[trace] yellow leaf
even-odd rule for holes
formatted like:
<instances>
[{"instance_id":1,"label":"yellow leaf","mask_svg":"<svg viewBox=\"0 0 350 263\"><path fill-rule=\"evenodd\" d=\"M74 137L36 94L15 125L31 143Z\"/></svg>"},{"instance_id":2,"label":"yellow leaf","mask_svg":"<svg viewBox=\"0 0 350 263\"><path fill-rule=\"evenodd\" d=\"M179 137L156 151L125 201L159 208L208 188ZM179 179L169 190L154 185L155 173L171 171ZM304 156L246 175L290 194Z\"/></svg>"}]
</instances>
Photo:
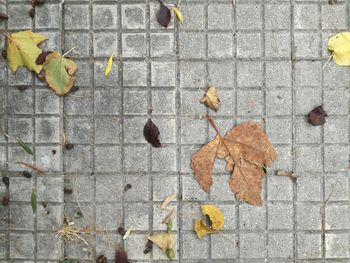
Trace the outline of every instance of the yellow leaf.
<instances>
[{"instance_id":1,"label":"yellow leaf","mask_svg":"<svg viewBox=\"0 0 350 263\"><path fill-rule=\"evenodd\" d=\"M68 93L73 86L75 81L75 77L74 76L77 70L77 66L75 62L69 59L64 58L57 52L53 52L48 55L43 65L43 69L45 70L45 78L49 86L54 90L56 94L62 96Z\"/></svg>"},{"instance_id":2,"label":"yellow leaf","mask_svg":"<svg viewBox=\"0 0 350 263\"><path fill-rule=\"evenodd\" d=\"M206 225L205 221L203 220L195 220L194 225L194 229L199 239L200 239L204 236L211 233L215 233L219 231L224 225L224 218L222 213L220 209L217 207L213 205L202 205L201 207L203 215L207 215L209 218L211 222L210 226Z\"/></svg>"},{"instance_id":3,"label":"yellow leaf","mask_svg":"<svg viewBox=\"0 0 350 263\"><path fill-rule=\"evenodd\" d=\"M204 104L210 108L215 111L219 111L218 110L220 106L220 100L217 93L216 89L214 86L210 86L207 91L204 95L200 101L200 103Z\"/></svg>"},{"instance_id":4,"label":"yellow leaf","mask_svg":"<svg viewBox=\"0 0 350 263\"><path fill-rule=\"evenodd\" d=\"M113 60L114 52L113 52L110 57L107 63L104 75L107 76L108 76L111 70L113 64Z\"/></svg>"},{"instance_id":5,"label":"yellow leaf","mask_svg":"<svg viewBox=\"0 0 350 263\"><path fill-rule=\"evenodd\" d=\"M18 67L24 66L30 70L37 72L35 73L40 73L41 69L42 69L42 65L37 65L35 62L38 56L42 53L42 49L40 49L37 45L47 39L47 38L39 34L34 33L30 30L25 31L21 31L13 34L9 33L6 34L7 38L7 53L9 66L13 73L15 73Z\"/></svg>"},{"instance_id":6,"label":"yellow leaf","mask_svg":"<svg viewBox=\"0 0 350 263\"><path fill-rule=\"evenodd\" d=\"M180 10L174 6L172 8L176 16L181 24L183 24L184 19L182 14Z\"/></svg>"},{"instance_id":7,"label":"yellow leaf","mask_svg":"<svg viewBox=\"0 0 350 263\"><path fill-rule=\"evenodd\" d=\"M332 51L333 51L333 61L337 64L343 66L349 66L350 64L350 32L341 32L331 37L328 42L328 49Z\"/></svg>"},{"instance_id":8,"label":"yellow leaf","mask_svg":"<svg viewBox=\"0 0 350 263\"><path fill-rule=\"evenodd\" d=\"M174 249L174 240L172 234L168 233L161 233L163 234L159 234L151 236L147 236L148 239L150 240L161 249L165 252L166 251L169 249Z\"/></svg>"}]
</instances>

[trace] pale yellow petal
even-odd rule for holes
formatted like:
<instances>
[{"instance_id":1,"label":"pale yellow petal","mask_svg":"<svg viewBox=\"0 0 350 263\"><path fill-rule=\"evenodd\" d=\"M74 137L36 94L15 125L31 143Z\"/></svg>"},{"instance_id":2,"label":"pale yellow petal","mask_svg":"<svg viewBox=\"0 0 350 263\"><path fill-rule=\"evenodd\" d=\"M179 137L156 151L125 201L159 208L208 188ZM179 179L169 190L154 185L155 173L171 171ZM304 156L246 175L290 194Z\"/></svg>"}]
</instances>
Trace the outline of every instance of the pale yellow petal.
<instances>
[{"instance_id":1,"label":"pale yellow petal","mask_svg":"<svg viewBox=\"0 0 350 263\"><path fill-rule=\"evenodd\" d=\"M184 19L182 14L181 12L177 7L173 6L172 8L176 16L181 24L183 24Z\"/></svg>"},{"instance_id":2,"label":"pale yellow petal","mask_svg":"<svg viewBox=\"0 0 350 263\"><path fill-rule=\"evenodd\" d=\"M113 63L113 61L114 51L109 58L107 63L104 75L107 76L108 76L109 72L110 73Z\"/></svg>"}]
</instances>

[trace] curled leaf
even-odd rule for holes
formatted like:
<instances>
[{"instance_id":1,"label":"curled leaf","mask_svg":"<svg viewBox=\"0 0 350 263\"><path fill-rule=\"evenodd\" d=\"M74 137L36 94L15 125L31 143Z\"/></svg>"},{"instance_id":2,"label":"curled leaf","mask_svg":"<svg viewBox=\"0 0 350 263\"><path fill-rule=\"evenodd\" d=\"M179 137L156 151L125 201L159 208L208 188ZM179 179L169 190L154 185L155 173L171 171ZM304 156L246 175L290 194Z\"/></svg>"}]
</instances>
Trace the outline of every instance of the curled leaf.
<instances>
[{"instance_id":1,"label":"curled leaf","mask_svg":"<svg viewBox=\"0 0 350 263\"><path fill-rule=\"evenodd\" d=\"M107 63L104 75L107 76L108 76L111 70L113 63L113 61L114 51L109 58Z\"/></svg>"},{"instance_id":2,"label":"curled leaf","mask_svg":"<svg viewBox=\"0 0 350 263\"><path fill-rule=\"evenodd\" d=\"M331 37L328 42L328 49L333 52L332 54L333 60L335 63L341 66L349 66L350 64L350 32L341 32Z\"/></svg>"},{"instance_id":3,"label":"curled leaf","mask_svg":"<svg viewBox=\"0 0 350 263\"><path fill-rule=\"evenodd\" d=\"M177 196L177 194L173 194L165 198L162 204L161 205L161 209L163 209L171 202L175 200L176 200Z\"/></svg>"},{"instance_id":4,"label":"curled leaf","mask_svg":"<svg viewBox=\"0 0 350 263\"><path fill-rule=\"evenodd\" d=\"M174 243L173 235L170 233L162 233L160 234L159 234L151 236L147 236L148 240L150 240L162 250L163 250L169 259L173 259L175 256L174 250L174 246L175 242Z\"/></svg>"},{"instance_id":5,"label":"curled leaf","mask_svg":"<svg viewBox=\"0 0 350 263\"><path fill-rule=\"evenodd\" d=\"M224 218L222 213L220 209L217 207L213 205L202 205L201 207L203 215L207 215L208 216L211 223L208 227L205 221L201 219L199 220L195 220L194 227L194 229L197 235L200 239L204 236L211 233L215 233L219 231L224 225Z\"/></svg>"},{"instance_id":6,"label":"curled leaf","mask_svg":"<svg viewBox=\"0 0 350 263\"><path fill-rule=\"evenodd\" d=\"M326 122L326 117L328 116L326 112L324 110L322 106L318 106L309 112L308 117L308 122L313 125L315 126L322 125Z\"/></svg>"},{"instance_id":7,"label":"curled leaf","mask_svg":"<svg viewBox=\"0 0 350 263\"><path fill-rule=\"evenodd\" d=\"M143 132L145 138L152 146L156 148L160 148L162 146L159 140L159 137L160 133L158 127L153 123L151 119L148 119L144 127Z\"/></svg>"},{"instance_id":8,"label":"curled leaf","mask_svg":"<svg viewBox=\"0 0 350 263\"><path fill-rule=\"evenodd\" d=\"M180 23L183 24L184 19L182 14L181 12L177 7L173 6L172 9L174 12Z\"/></svg>"},{"instance_id":9,"label":"curled leaf","mask_svg":"<svg viewBox=\"0 0 350 263\"><path fill-rule=\"evenodd\" d=\"M31 197L31 203L33 214L37 213L36 212L37 206L37 198L35 189L33 187Z\"/></svg>"},{"instance_id":10,"label":"curled leaf","mask_svg":"<svg viewBox=\"0 0 350 263\"><path fill-rule=\"evenodd\" d=\"M44 63L47 56L48 55L53 52L49 51L42 51L42 52L37 58L35 62L38 65L42 65Z\"/></svg>"},{"instance_id":11,"label":"curled leaf","mask_svg":"<svg viewBox=\"0 0 350 263\"><path fill-rule=\"evenodd\" d=\"M158 0L160 4L160 8L157 13L157 20L159 23L161 25L166 28L167 28L171 20L171 13L169 8L165 5L164 5L162 1Z\"/></svg>"},{"instance_id":12,"label":"curled leaf","mask_svg":"<svg viewBox=\"0 0 350 263\"><path fill-rule=\"evenodd\" d=\"M214 86L210 86L200 101L200 103L204 104L208 107L216 112L219 109L220 105L220 100L217 93L216 89Z\"/></svg>"}]
</instances>

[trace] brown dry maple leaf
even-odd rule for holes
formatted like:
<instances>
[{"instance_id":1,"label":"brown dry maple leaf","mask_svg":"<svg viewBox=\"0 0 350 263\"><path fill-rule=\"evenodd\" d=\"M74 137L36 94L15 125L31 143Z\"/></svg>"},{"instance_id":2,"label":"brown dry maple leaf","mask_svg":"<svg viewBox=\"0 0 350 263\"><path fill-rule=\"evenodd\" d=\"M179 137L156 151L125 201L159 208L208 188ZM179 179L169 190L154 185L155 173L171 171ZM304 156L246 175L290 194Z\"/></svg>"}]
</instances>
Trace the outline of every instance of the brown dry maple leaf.
<instances>
[{"instance_id":1,"label":"brown dry maple leaf","mask_svg":"<svg viewBox=\"0 0 350 263\"><path fill-rule=\"evenodd\" d=\"M230 183L231 190L235 193L236 198L256 206L262 206L261 192L262 186L262 179L265 174L264 169L265 164L269 165L277 158L277 154L268 139L262 128L258 123L252 122L245 122L233 128L223 138L219 133L214 121L209 117L209 121L217 132L216 138L205 145L192 156L191 167L194 170L197 181L206 192L209 192L212 181L211 175L215 160L215 158L224 158L226 161L226 170L232 172Z\"/></svg>"}]
</instances>

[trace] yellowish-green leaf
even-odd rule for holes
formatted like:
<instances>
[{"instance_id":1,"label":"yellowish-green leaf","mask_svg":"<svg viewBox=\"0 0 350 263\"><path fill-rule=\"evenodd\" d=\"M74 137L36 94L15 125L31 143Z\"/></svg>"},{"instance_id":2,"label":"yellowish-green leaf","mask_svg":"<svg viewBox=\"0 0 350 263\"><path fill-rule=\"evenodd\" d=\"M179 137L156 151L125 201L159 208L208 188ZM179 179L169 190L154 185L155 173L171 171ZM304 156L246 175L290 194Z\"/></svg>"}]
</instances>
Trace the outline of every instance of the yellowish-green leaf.
<instances>
[{"instance_id":1,"label":"yellowish-green leaf","mask_svg":"<svg viewBox=\"0 0 350 263\"><path fill-rule=\"evenodd\" d=\"M74 76L77 70L77 66L75 62L62 56L57 52L53 52L48 55L43 65L43 69L45 70L45 78L49 86L54 90L56 94L62 96L66 94L70 91L74 84L75 80Z\"/></svg>"},{"instance_id":2,"label":"yellowish-green leaf","mask_svg":"<svg viewBox=\"0 0 350 263\"><path fill-rule=\"evenodd\" d=\"M349 66L350 64L350 32L341 32L331 37L328 42L328 49L332 51L333 61L337 64L343 66Z\"/></svg>"},{"instance_id":3,"label":"yellowish-green leaf","mask_svg":"<svg viewBox=\"0 0 350 263\"><path fill-rule=\"evenodd\" d=\"M31 203L33 214L37 213L36 212L37 206L37 198L35 189L33 187L31 197Z\"/></svg>"},{"instance_id":4,"label":"yellowish-green leaf","mask_svg":"<svg viewBox=\"0 0 350 263\"><path fill-rule=\"evenodd\" d=\"M39 34L34 33L30 30L25 31L21 31L16 33L10 34L12 33L6 33L7 39L7 54L8 62L9 66L13 73L15 73L18 67L24 66L30 70L34 71L37 73L41 72L42 66L35 63L38 56L42 53L42 49L40 49L37 45L47 39L47 38Z\"/></svg>"},{"instance_id":5,"label":"yellowish-green leaf","mask_svg":"<svg viewBox=\"0 0 350 263\"><path fill-rule=\"evenodd\" d=\"M114 51L109 58L107 63L104 75L107 76L108 76L111 70L113 63L113 61Z\"/></svg>"},{"instance_id":6,"label":"yellowish-green leaf","mask_svg":"<svg viewBox=\"0 0 350 263\"><path fill-rule=\"evenodd\" d=\"M182 25L184 20L182 13L181 12L177 7L173 6L172 9L174 12L177 18Z\"/></svg>"}]
</instances>

